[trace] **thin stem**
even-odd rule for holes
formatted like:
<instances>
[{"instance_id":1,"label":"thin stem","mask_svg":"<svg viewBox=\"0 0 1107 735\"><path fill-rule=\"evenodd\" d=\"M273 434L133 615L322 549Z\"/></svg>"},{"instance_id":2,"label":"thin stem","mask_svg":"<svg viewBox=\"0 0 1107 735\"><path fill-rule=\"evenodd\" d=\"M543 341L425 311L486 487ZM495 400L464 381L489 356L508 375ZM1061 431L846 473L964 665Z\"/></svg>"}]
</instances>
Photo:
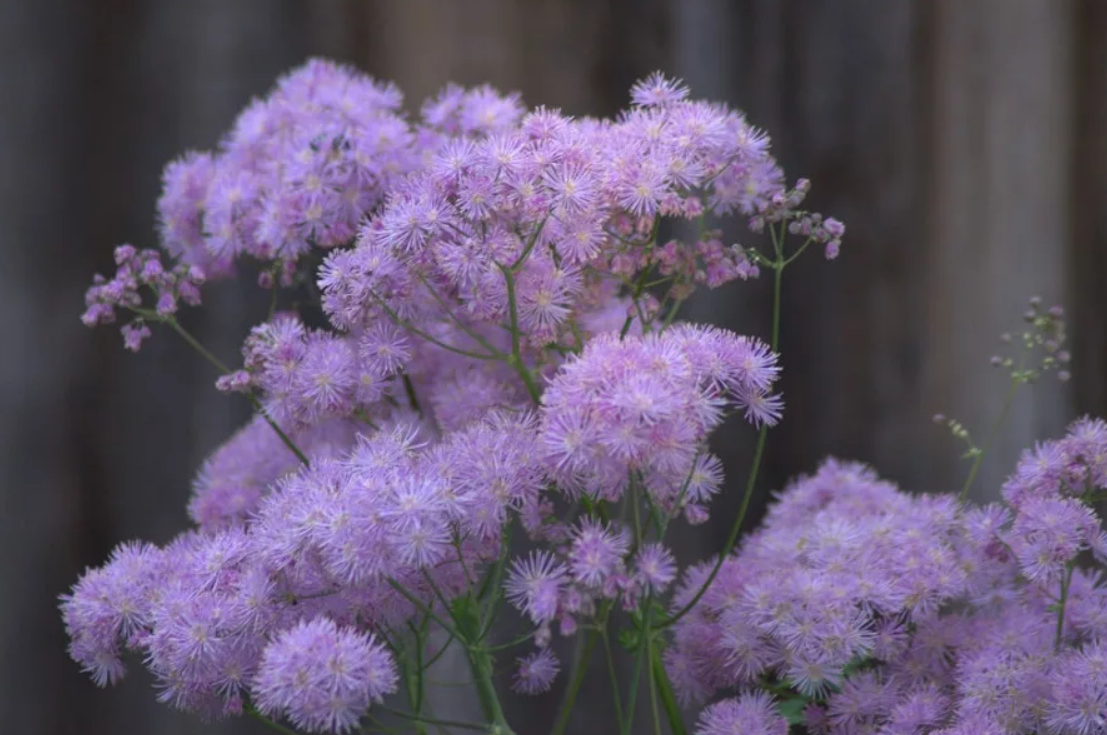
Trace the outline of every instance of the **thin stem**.
<instances>
[{"instance_id":1,"label":"thin stem","mask_svg":"<svg viewBox=\"0 0 1107 735\"><path fill-rule=\"evenodd\" d=\"M650 273L654 267L648 262L640 273L633 290L632 299L641 320L644 332L646 325L638 301L644 290ZM660 223L660 215L655 215L649 238L644 244L647 251L655 245ZM626 338L633 321L633 314L627 316L620 331L620 339Z\"/></svg>"},{"instance_id":2,"label":"thin stem","mask_svg":"<svg viewBox=\"0 0 1107 735\"><path fill-rule=\"evenodd\" d=\"M550 215L547 215L538 225L530 237L524 249L516 260L511 264L510 269L514 272L518 272L533 250L538 238L544 227Z\"/></svg>"},{"instance_id":3,"label":"thin stem","mask_svg":"<svg viewBox=\"0 0 1107 735\"><path fill-rule=\"evenodd\" d=\"M644 636L646 643L646 658L650 661L651 669L648 684L651 712L655 735L661 735L661 729L660 714L658 708L656 678L654 675L652 641L652 636L649 631L648 626Z\"/></svg>"},{"instance_id":4,"label":"thin stem","mask_svg":"<svg viewBox=\"0 0 1107 735\"><path fill-rule=\"evenodd\" d=\"M1055 636L1055 649L1059 650L1060 648L1063 636L1064 620L1072 576L1075 568L1075 562L1069 562L1066 571L1061 580L1060 591L1060 595L1057 604L1057 622Z\"/></svg>"},{"instance_id":5,"label":"thin stem","mask_svg":"<svg viewBox=\"0 0 1107 735\"><path fill-rule=\"evenodd\" d=\"M244 708L247 714L265 725L271 729L284 735L299 735L296 731L281 724L271 719L257 710L255 706L247 699L244 703Z\"/></svg>"},{"instance_id":6,"label":"thin stem","mask_svg":"<svg viewBox=\"0 0 1107 735\"><path fill-rule=\"evenodd\" d=\"M683 303L683 299L674 299L669 311L664 319L661 327L659 331L663 331L671 326L672 323L675 319Z\"/></svg>"},{"instance_id":7,"label":"thin stem","mask_svg":"<svg viewBox=\"0 0 1107 735\"><path fill-rule=\"evenodd\" d=\"M509 550L511 525L506 525L501 540L501 550L495 566L490 574L486 576L486 582L478 595L478 601L490 592L493 596L489 603L485 615L485 619L481 625L481 631L478 640L483 640L490 630L502 599L501 585Z\"/></svg>"},{"instance_id":8,"label":"thin stem","mask_svg":"<svg viewBox=\"0 0 1107 735\"><path fill-rule=\"evenodd\" d=\"M573 710L576 699L582 685L592 653L599 636L598 631L592 631L584 640L583 648L578 651L580 655L576 657L574 671L554 725L550 735L563 735Z\"/></svg>"},{"instance_id":9,"label":"thin stem","mask_svg":"<svg viewBox=\"0 0 1107 735\"><path fill-rule=\"evenodd\" d=\"M422 570L423 575L436 597L443 606L443 609L449 611L451 608L450 604L438 587L433 578L426 569Z\"/></svg>"},{"instance_id":10,"label":"thin stem","mask_svg":"<svg viewBox=\"0 0 1107 735\"><path fill-rule=\"evenodd\" d=\"M414 651L414 665L405 662L404 669L408 679L408 695L411 708L417 716L422 714L425 689L424 674L425 668L422 662L429 618L425 616L419 626L408 624L415 638ZM426 728L419 724L416 729L420 735L425 735Z\"/></svg>"},{"instance_id":11,"label":"thin stem","mask_svg":"<svg viewBox=\"0 0 1107 735\"><path fill-rule=\"evenodd\" d=\"M446 727L452 727L483 732L487 732L488 726L476 723L433 718L406 712L382 704L377 706L381 709L404 719L427 724L438 725Z\"/></svg>"},{"instance_id":12,"label":"thin stem","mask_svg":"<svg viewBox=\"0 0 1107 735\"><path fill-rule=\"evenodd\" d=\"M472 338L492 355L497 355L501 360L504 356L492 345L485 338L455 315L450 306L430 284L423 275L419 275L419 279L439 304L448 317L461 329Z\"/></svg>"},{"instance_id":13,"label":"thin stem","mask_svg":"<svg viewBox=\"0 0 1107 735\"><path fill-rule=\"evenodd\" d=\"M251 395L250 399L255 408L271 428L278 436L285 445L297 458L305 467L311 466L308 458L266 412L260 402L256 397Z\"/></svg>"},{"instance_id":14,"label":"thin stem","mask_svg":"<svg viewBox=\"0 0 1107 735\"><path fill-rule=\"evenodd\" d=\"M736 543L749 507L758 477L767 438L768 424L763 424L760 428L749 473L740 507L726 539L724 547L707 578L690 601L681 608L677 613L662 621L657 625L657 629L664 629L674 624L690 611L700 600L714 581L726 559ZM774 278L770 349L774 352L778 352L781 315L782 276L784 269L783 247L779 242L774 229L770 228L776 252L776 260L773 265Z\"/></svg>"},{"instance_id":15,"label":"thin stem","mask_svg":"<svg viewBox=\"0 0 1107 735\"><path fill-rule=\"evenodd\" d=\"M132 309L141 316L168 324L189 345L223 374L228 374L232 372L227 366L208 350L172 316L164 317L145 309ZM278 436L285 445L297 458L304 466L311 466L306 456L291 439L268 414L257 397L251 393L246 396L253 406Z\"/></svg>"},{"instance_id":16,"label":"thin stem","mask_svg":"<svg viewBox=\"0 0 1107 735\"><path fill-rule=\"evenodd\" d=\"M630 681L626 703L625 716L621 735L630 735L634 719L636 708L636 703L640 680L645 660L643 645L640 644L636 657L636 665Z\"/></svg>"},{"instance_id":17,"label":"thin stem","mask_svg":"<svg viewBox=\"0 0 1107 735\"><path fill-rule=\"evenodd\" d=\"M165 317L161 319L169 325L194 349L218 369L222 374L228 374L232 371L208 350L194 337L189 332L183 328L175 318L171 317Z\"/></svg>"},{"instance_id":18,"label":"thin stem","mask_svg":"<svg viewBox=\"0 0 1107 735\"><path fill-rule=\"evenodd\" d=\"M475 582L471 574L463 553L460 540L456 532L453 535L452 543L457 553L457 557L466 579L468 590L472 591L475 586Z\"/></svg>"},{"instance_id":19,"label":"thin stem","mask_svg":"<svg viewBox=\"0 0 1107 735\"><path fill-rule=\"evenodd\" d=\"M513 268L497 263L498 267L504 275L507 293L512 347L511 354L507 359L507 364L515 370L523 381L532 400L536 405L540 405L540 392L530 371L522 359L521 348L521 336L518 321L518 312L514 274Z\"/></svg>"},{"instance_id":20,"label":"thin stem","mask_svg":"<svg viewBox=\"0 0 1107 735\"><path fill-rule=\"evenodd\" d=\"M659 528L659 537L663 539L667 530L668 526L679 511L695 473L696 468L700 453L697 453L693 458L689 471L673 504L671 512L666 512Z\"/></svg>"},{"instance_id":21,"label":"thin stem","mask_svg":"<svg viewBox=\"0 0 1107 735\"><path fill-rule=\"evenodd\" d=\"M983 445L976 453L968 475L959 495L959 499L962 503L966 501L975 478L982 464L985 455L990 448L1004 422L1013 402L1018 387L1021 383L1016 377L1012 377L1010 386L1005 398L999 415L993 424ZM1020 361L1020 367L1016 374L1021 374L1022 361Z\"/></svg>"},{"instance_id":22,"label":"thin stem","mask_svg":"<svg viewBox=\"0 0 1107 735\"><path fill-rule=\"evenodd\" d=\"M650 659L652 681L659 691L660 699L667 716L672 735L686 735L686 730L681 709L675 695L658 648L652 648Z\"/></svg>"},{"instance_id":23,"label":"thin stem","mask_svg":"<svg viewBox=\"0 0 1107 735\"><path fill-rule=\"evenodd\" d=\"M608 673L613 694L614 707L616 719L619 731L621 732L623 727L623 713L618 678L615 666L614 658L610 643L606 625L599 630L602 641L607 665Z\"/></svg>"},{"instance_id":24,"label":"thin stem","mask_svg":"<svg viewBox=\"0 0 1107 735\"><path fill-rule=\"evenodd\" d=\"M518 637L508 642L491 646L482 646L483 650L490 652L494 652L509 649L522 644L534 637L534 633L529 633Z\"/></svg>"},{"instance_id":25,"label":"thin stem","mask_svg":"<svg viewBox=\"0 0 1107 735\"><path fill-rule=\"evenodd\" d=\"M402 731L397 728L386 726L371 714L367 712L366 717L372 723L372 727L363 725L359 728L362 732L371 733L384 733L387 735L393 735Z\"/></svg>"},{"instance_id":26,"label":"thin stem","mask_svg":"<svg viewBox=\"0 0 1107 735\"><path fill-rule=\"evenodd\" d=\"M415 391L414 386L408 374L405 371L402 375L402 379L407 397L412 408L420 415L423 413Z\"/></svg>"},{"instance_id":27,"label":"thin stem","mask_svg":"<svg viewBox=\"0 0 1107 735\"><path fill-rule=\"evenodd\" d=\"M452 625L444 620L430 608L417 598L412 595L409 591L392 578L388 578L387 583L394 589L415 606L419 610L428 616L454 637L464 642L465 639L460 635Z\"/></svg>"},{"instance_id":28,"label":"thin stem","mask_svg":"<svg viewBox=\"0 0 1107 735\"><path fill-rule=\"evenodd\" d=\"M493 680L493 660L487 651L470 648L469 653L470 664L476 686L477 691L485 716L491 724L498 727L501 735L512 735L513 731L506 720L500 704Z\"/></svg>"},{"instance_id":29,"label":"thin stem","mask_svg":"<svg viewBox=\"0 0 1107 735\"><path fill-rule=\"evenodd\" d=\"M443 656L450 646L452 642L456 639L453 633L448 633L448 637L445 643L443 643L439 650L427 661L423 665L423 670L425 671L430 669Z\"/></svg>"},{"instance_id":30,"label":"thin stem","mask_svg":"<svg viewBox=\"0 0 1107 735\"><path fill-rule=\"evenodd\" d=\"M404 677L406 681L409 705L416 717L421 716L423 693L423 681L421 660L422 654L422 641L417 629L411 626L416 635L415 650L415 661L413 665L405 661L403 668ZM418 735L426 735L426 729L423 723L417 721L415 729Z\"/></svg>"},{"instance_id":31,"label":"thin stem","mask_svg":"<svg viewBox=\"0 0 1107 735\"><path fill-rule=\"evenodd\" d=\"M486 360L499 360L504 359L499 355L479 353L454 346L441 341L399 316L396 312L386 305L382 298L373 293L371 294L378 304L397 325L409 331L423 339L441 348L451 352L475 359Z\"/></svg>"},{"instance_id":32,"label":"thin stem","mask_svg":"<svg viewBox=\"0 0 1107 735\"><path fill-rule=\"evenodd\" d=\"M641 312L638 301L644 289L645 283L652 268L652 266L647 265L641 272L633 290L632 299L641 320L642 318ZM633 314L628 314L620 330L620 339L625 338L628 333L634 318ZM643 329L646 324L643 323Z\"/></svg>"},{"instance_id":33,"label":"thin stem","mask_svg":"<svg viewBox=\"0 0 1107 735\"><path fill-rule=\"evenodd\" d=\"M802 246L791 256L784 260L783 265L785 267L797 259L807 248L814 240L814 238L808 238Z\"/></svg>"}]
</instances>

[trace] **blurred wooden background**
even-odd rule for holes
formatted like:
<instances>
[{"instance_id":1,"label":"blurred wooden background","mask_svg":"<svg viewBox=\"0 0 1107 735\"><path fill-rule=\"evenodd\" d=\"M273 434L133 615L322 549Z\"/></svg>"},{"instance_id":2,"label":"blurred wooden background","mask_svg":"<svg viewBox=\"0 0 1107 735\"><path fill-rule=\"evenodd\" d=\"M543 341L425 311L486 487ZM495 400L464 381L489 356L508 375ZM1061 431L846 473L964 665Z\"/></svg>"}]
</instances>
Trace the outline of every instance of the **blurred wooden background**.
<instances>
[{"instance_id":1,"label":"blurred wooden background","mask_svg":"<svg viewBox=\"0 0 1107 735\"><path fill-rule=\"evenodd\" d=\"M1005 387L987 361L1032 294L1064 303L1072 317L1073 381L1065 387L1051 380L1022 395L977 487L982 498L992 496L1022 447L1057 432L1077 413L1107 413L1107 4L1096 0L316 0L42 0L34 2L0 2L0 587L0 730L11 735L256 732L248 722L205 726L156 704L141 674L106 692L97 691L66 657L55 597L122 538L168 539L186 524L184 505L193 468L245 417L245 407L212 391L209 367L164 333L136 356L125 353L114 330L88 331L78 322L82 293L93 272L109 268L111 246L123 241L151 245L160 167L187 147L210 148L250 96L264 92L278 73L312 55L334 56L401 85L414 105L448 81L488 82L573 114L611 114L624 103L630 83L657 67L686 78L696 95L731 101L770 133L788 174L813 179L812 206L837 215L849 225L841 259L830 265L812 257L786 279L784 424L771 434L766 491L830 453L875 462L885 475L917 490L950 490L964 473L955 444L927 418L938 411L959 417L979 436L998 410ZM233 357L247 328L264 313L246 291L214 289L192 323L217 354ZM764 334L766 283L714 293L689 306L686 316ZM681 536L680 555L690 558L717 550L737 493L729 493L708 532ZM599 685L581 702L570 732L608 732L607 697ZM556 695L512 704L521 735L544 732ZM716 443L735 477L744 472L749 435L728 428Z\"/></svg>"}]
</instances>

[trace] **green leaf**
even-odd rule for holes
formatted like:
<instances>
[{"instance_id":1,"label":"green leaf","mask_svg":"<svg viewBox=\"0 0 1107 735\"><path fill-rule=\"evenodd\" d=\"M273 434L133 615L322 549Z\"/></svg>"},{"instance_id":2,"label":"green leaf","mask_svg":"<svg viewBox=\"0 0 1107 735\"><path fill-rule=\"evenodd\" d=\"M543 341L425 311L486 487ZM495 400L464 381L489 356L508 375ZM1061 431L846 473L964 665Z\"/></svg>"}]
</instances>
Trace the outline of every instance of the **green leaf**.
<instances>
[{"instance_id":1,"label":"green leaf","mask_svg":"<svg viewBox=\"0 0 1107 735\"><path fill-rule=\"evenodd\" d=\"M789 699L784 700L777 702L777 708L780 715L791 725L797 725L802 724L807 720L803 712L809 703L808 699L804 697L794 697Z\"/></svg>"},{"instance_id":2,"label":"green leaf","mask_svg":"<svg viewBox=\"0 0 1107 735\"><path fill-rule=\"evenodd\" d=\"M626 628L619 631L618 637L620 645L626 650L633 652L638 650L641 640L640 631L633 628Z\"/></svg>"}]
</instances>

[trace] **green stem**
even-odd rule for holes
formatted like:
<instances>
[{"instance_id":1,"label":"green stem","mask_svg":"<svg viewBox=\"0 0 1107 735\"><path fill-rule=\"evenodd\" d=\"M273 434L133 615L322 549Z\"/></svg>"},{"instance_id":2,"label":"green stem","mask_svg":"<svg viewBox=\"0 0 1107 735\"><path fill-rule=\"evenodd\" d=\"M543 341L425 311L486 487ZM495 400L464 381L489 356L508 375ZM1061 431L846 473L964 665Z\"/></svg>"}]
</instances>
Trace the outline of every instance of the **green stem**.
<instances>
[{"instance_id":1,"label":"green stem","mask_svg":"<svg viewBox=\"0 0 1107 735\"><path fill-rule=\"evenodd\" d=\"M244 702L244 709L247 714L265 725L271 729L283 735L299 735L296 731L281 724L276 722L260 712L256 708L249 700Z\"/></svg>"},{"instance_id":2,"label":"green stem","mask_svg":"<svg viewBox=\"0 0 1107 735\"><path fill-rule=\"evenodd\" d=\"M410 707L413 711L413 716L418 719L421 715L422 702L421 669L418 662L418 653L414 671L411 666L406 665L403 667L407 688L407 693ZM426 735L426 728L420 720L416 719L416 724L415 728L418 735ZM420 646L417 642L417 652Z\"/></svg>"},{"instance_id":3,"label":"green stem","mask_svg":"<svg viewBox=\"0 0 1107 735\"><path fill-rule=\"evenodd\" d=\"M532 400L536 405L540 405L540 392L530 371L522 359L521 348L521 335L518 323L518 313L514 275L514 270L510 267L497 263L498 267L504 275L509 307L509 319L512 347L511 353L507 360L507 364L514 369L523 381Z\"/></svg>"},{"instance_id":4,"label":"green stem","mask_svg":"<svg viewBox=\"0 0 1107 735\"><path fill-rule=\"evenodd\" d=\"M672 734L677 735L686 735L686 731L681 710L678 703L659 651L656 647L651 649L650 661L651 665L651 680L659 691L662 705L665 710Z\"/></svg>"},{"instance_id":5,"label":"green stem","mask_svg":"<svg viewBox=\"0 0 1107 735\"><path fill-rule=\"evenodd\" d=\"M406 372L402 374L402 379L407 397L412 408L421 416L422 414L422 410L419 402L412 382L409 375Z\"/></svg>"},{"instance_id":6,"label":"green stem","mask_svg":"<svg viewBox=\"0 0 1107 735\"><path fill-rule=\"evenodd\" d=\"M599 636L598 630L592 630L584 640L583 648L578 651L571 680L565 695L552 731L550 735L564 735L570 717L577 697L583 682L592 653Z\"/></svg>"},{"instance_id":7,"label":"green stem","mask_svg":"<svg viewBox=\"0 0 1107 735\"><path fill-rule=\"evenodd\" d=\"M363 725L359 728L361 732L368 733L383 733L387 735L395 735L401 731L394 727L390 727L386 726L382 723L370 713L366 713L366 717L373 726Z\"/></svg>"},{"instance_id":8,"label":"green stem","mask_svg":"<svg viewBox=\"0 0 1107 735\"><path fill-rule=\"evenodd\" d=\"M505 643L499 644L492 646L483 646L484 651L493 652L510 649L522 644L535 637L533 633L528 633Z\"/></svg>"},{"instance_id":9,"label":"green stem","mask_svg":"<svg viewBox=\"0 0 1107 735\"><path fill-rule=\"evenodd\" d=\"M310 462L306 456L268 414L256 397L251 395L250 399L255 408L271 428L278 436L285 445L297 458L305 467L310 466Z\"/></svg>"},{"instance_id":10,"label":"green stem","mask_svg":"<svg viewBox=\"0 0 1107 735\"><path fill-rule=\"evenodd\" d=\"M233 372L208 350L194 337L189 332L183 328L175 318L171 317L163 317L162 320L173 328L189 345L206 359L222 373L227 374Z\"/></svg>"},{"instance_id":11,"label":"green stem","mask_svg":"<svg viewBox=\"0 0 1107 735\"><path fill-rule=\"evenodd\" d=\"M639 318L642 319L638 300L643 292L645 283L649 273L652 268L647 265L640 274L633 291L632 300L639 314ZM628 314L620 331L620 339L625 338L628 333L634 318L633 314ZM646 327L643 322L643 329Z\"/></svg>"},{"instance_id":12,"label":"green stem","mask_svg":"<svg viewBox=\"0 0 1107 735\"><path fill-rule=\"evenodd\" d=\"M404 670L407 680L408 696L410 705L415 715L419 717L422 713L425 690L423 656L428 622L429 618L425 617L419 626L409 624L415 638L414 651L414 665L405 663ZM420 722L416 727L418 735L425 735L426 729Z\"/></svg>"},{"instance_id":13,"label":"green stem","mask_svg":"<svg viewBox=\"0 0 1107 735\"><path fill-rule=\"evenodd\" d=\"M693 458L688 474L683 482L679 492L675 500L671 511L665 513L659 527L658 536L663 539L672 520L680 511L681 505L686 495L692 479L695 473L696 465L700 455L699 451Z\"/></svg>"},{"instance_id":14,"label":"green stem","mask_svg":"<svg viewBox=\"0 0 1107 735\"><path fill-rule=\"evenodd\" d=\"M524 249L515 261L511 264L510 269L517 273L521 268L532 251L542 230L550 215L547 215L538 225L530 237Z\"/></svg>"},{"instance_id":15,"label":"green stem","mask_svg":"<svg viewBox=\"0 0 1107 735\"><path fill-rule=\"evenodd\" d=\"M482 347L490 354L502 359L503 357L495 347L489 342L485 338L455 315L450 306L438 293L421 274L419 278L424 286L432 295L446 314L454 323Z\"/></svg>"},{"instance_id":16,"label":"green stem","mask_svg":"<svg viewBox=\"0 0 1107 735\"><path fill-rule=\"evenodd\" d=\"M717 576L723 564L736 543L750 504L759 473L767 438L768 426L763 424L759 432L749 473L740 507L726 539L723 549L707 578L690 601L676 613L658 624L656 628L661 629L669 627L681 619L698 603ZM770 346L773 352L778 352L781 315L781 301L783 266L782 248L777 246L777 259L774 265L774 280L771 337Z\"/></svg>"},{"instance_id":17,"label":"green stem","mask_svg":"<svg viewBox=\"0 0 1107 735\"><path fill-rule=\"evenodd\" d=\"M1061 580L1060 595L1057 605L1057 622L1055 636L1055 649L1059 651L1063 637L1064 619L1066 610L1067 600L1070 588L1072 576L1075 568L1075 561L1068 563L1066 571Z\"/></svg>"},{"instance_id":18,"label":"green stem","mask_svg":"<svg viewBox=\"0 0 1107 735\"><path fill-rule=\"evenodd\" d=\"M622 730L620 735L630 735L634 719L640 679L646 658L642 649L642 645L640 645L636 657L636 665L631 677L626 702L625 717Z\"/></svg>"},{"instance_id":19,"label":"green stem","mask_svg":"<svg viewBox=\"0 0 1107 735\"><path fill-rule=\"evenodd\" d=\"M661 735L661 727L657 699L657 687L656 682L657 678L654 674L654 658L652 642L652 635L647 627L644 637L646 642L646 657L650 664L650 674L648 682L648 686L650 701L650 706L654 731L654 735Z\"/></svg>"},{"instance_id":20,"label":"green stem","mask_svg":"<svg viewBox=\"0 0 1107 735\"><path fill-rule=\"evenodd\" d=\"M395 324L409 331L423 339L445 350L470 358L484 360L503 360L502 356L497 354L488 354L475 352L454 346L441 341L402 318L384 302L382 298L372 292L372 296Z\"/></svg>"},{"instance_id":21,"label":"green stem","mask_svg":"<svg viewBox=\"0 0 1107 735\"><path fill-rule=\"evenodd\" d=\"M417 598L412 595L408 590L392 578L388 578L387 583L402 596L410 602L421 612L429 617L441 626L445 631L464 643L465 639L461 636L453 626L442 618L429 607Z\"/></svg>"},{"instance_id":22,"label":"green stem","mask_svg":"<svg viewBox=\"0 0 1107 735\"><path fill-rule=\"evenodd\" d=\"M993 424L983 445L976 454L968 475L959 495L959 499L962 504L966 501L975 478L982 464L985 455L994 441L1008 414L1018 387L1021 383L1017 378L1013 377L999 415ZM1022 361L1020 361L1020 367L1016 374L1021 374Z\"/></svg>"},{"instance_id":23,"label":"green stem","mask_svg":"<svg viewBox=\"0 0 1107 735\"><path fill-rule=\"evenodd\" d=\"M441 646L437 652L427 661L423 665L423 670L425 671L430 669L445 653L452 643L457 638L450 632L446 641Z\"/></svg>"},{"instance_id":24,"label":"green stem","mask_svg":"<svg viewBox=\"0 0 1107 735\"><path fill-rule=\"evenodd\" d=\"M142 309L133 309L142 316L168 324L179 335L196 351L223 374L229 374L233 372L213 354L208 350L172 316L163 317L154 312ZM304 466L311 466L306 456L291 439L268 414L256 396L251 393L246 395L255 409L259 413L286 446Z\"/></svg>"},{"instance_id":25,"label":"green stem","mask_svg":"<svg viewBox=\"0 0 1107 735\"><path fill-rule=\"evenodd\" d=\"M478 600L483 599L485 595L490 593L492 597L484 614L484 620L481 624L478 641L483 640L490 630L503 597L501 586L510 546L510 524L504 528L501 540L501 549L495 566L490 574L486 576L485 584L478 595Z\"/></svg>"},{"instance_id":26,"label":"green stem","mask_svg":"<svg viewBox=\"0 0 1107 735\"><path fill-rule=\"evenodd\" d=\"M499 735L512 735L513 731L507 723L498 698L492 677L494 672L493 659L486 650L477 648L469 648L469 655L471 668L484 715L492 725L498 728Z\"/></svg>"},{"instance_id":27,"label":"green stem","mask_svg":"<svg viewBox=\"0 0 1107 735\"><path fill-rule=\"evenodd\" d=\"M446 727L452 727L483 732L488 732L487 726L475 723L434 718L410 713L383 705L377 705L381 709L404 719L427 724L438 725Z\"/></svg>"},{"instance_id":28,"label":"green stem","mask_svg":"<svg viewBox=\"0 0 1107 735\"><path fill-rule=\"evenodd\" d=\"M600 634L604 649L610 683L612 688L616 721L618 726L618 730L621 732L623 727L623 714L617 674L613 655L606 626L600 629Z\"/></svg>"},{"instance_id":29,"label":"green stem","mask_svg":"<svg viewBox=\"0 0 1107 735\"><path fill-rule=\"evenodd\" d=\"M659 331L663 331L671 326L672 323L675 319L683 303L683 299L674 299L669 311L664 319L661 327Z\"/></svg>"},{"instance_id":30,"label":"green stem","mask_svg":"<svg viewBox=\"0 0 1107 735\"><path fill-rule=\"evenodd\" d=\"M647 262L636 282L633 290L632 299L638 312L644 331L646 326L638 301L645 289L649 274L652 270L652 266ZM654 219L649 238L644 247L649 251L656 243L660 222L660 215L656 215ZM633 315L628 315L620 331L620 340L626 337L633 322Z\"/></svg>"}]
</instances>

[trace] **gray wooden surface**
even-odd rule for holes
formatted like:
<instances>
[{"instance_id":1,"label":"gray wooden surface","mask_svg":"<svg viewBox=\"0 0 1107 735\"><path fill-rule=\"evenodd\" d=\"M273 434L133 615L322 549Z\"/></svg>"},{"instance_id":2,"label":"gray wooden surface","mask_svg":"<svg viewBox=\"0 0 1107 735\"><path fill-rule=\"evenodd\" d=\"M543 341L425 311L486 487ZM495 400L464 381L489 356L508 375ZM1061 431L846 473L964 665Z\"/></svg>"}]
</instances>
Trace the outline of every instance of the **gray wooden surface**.
<instances>
[{"instance_id":1,"label":"gray wooden surface","mask_svg":"<svg viewBox=\"0 0 1107 735\"><path fill-rule=\"evenodd\" d=\"M261 93L279 72L311 54L333 55L400 83L414 101L450 80L520 89L527 101L563 107L569 114L613 113L633 79L660 67L684 76L698 93L736 103L772 134L787 171L813 179L812 205L842 217L850 228L842 256L834 265L812 259L788 275L784 336L786 419L770 440L765 491L829 453L875 461L887 475L915 489L949 489L963 476L955 445L927 419L938 410L959 417L980 435L996 410L1004 387L987 363L999 332L1016 325L1024 300L1034 293L1063 301L1073 315L1074 380L1065 388L1051 382L1022 397L981 478L979 497L989 497L1023 445L1054 432L1078 412L1107 413L1107 4L1094 0L663 0L279 1L69 0L0 3L0 572L0 733L16 735L259 732L246 722L206 726L154 704L146 678L135 674L116 690L96 691L67 658L55 601L86 564L98 563L116 541L137 536L163 542L186 525L184 505L193 468L246 415L243 404L214 393L207 365L163 333L132 357L112 330L88 331L76 320L90 273L108 268L115 243L151 244L158 177L163 163L187 147L209 147L251 95ZM233 286L208 292L208 310L191 323L215 352L229 358L264 307ZM704 297L689 306L688 315L764 334L766 285L754 283ZM738 498L730 491L707 532L680 534L679 553L686 559L715 551ZM583 696L570 731L584 734L610 731L603 675ZM558 696L511 702L510 713L522 735L545 732ZM716 441L733 476L743 473L750 436L729 426ZM446 696L441 713L473 706L463 692Z\"/></svg>"}]
</instances>

